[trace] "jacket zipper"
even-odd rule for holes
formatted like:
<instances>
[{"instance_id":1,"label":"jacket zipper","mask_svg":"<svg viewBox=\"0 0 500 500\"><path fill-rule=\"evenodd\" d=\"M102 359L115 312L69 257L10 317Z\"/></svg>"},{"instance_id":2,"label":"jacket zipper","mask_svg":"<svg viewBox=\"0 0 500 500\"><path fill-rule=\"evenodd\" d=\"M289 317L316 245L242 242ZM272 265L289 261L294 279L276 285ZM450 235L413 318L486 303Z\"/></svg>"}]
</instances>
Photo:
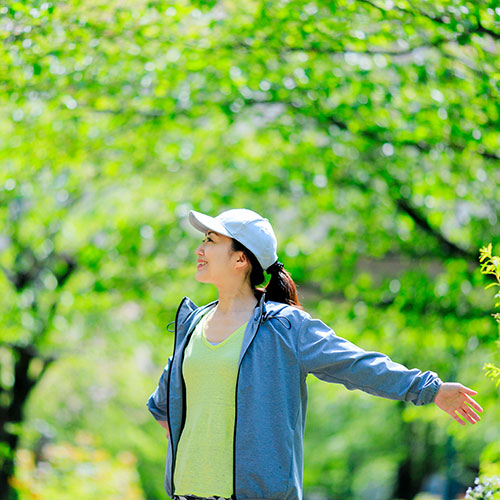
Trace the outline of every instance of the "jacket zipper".
<instances>
[{"instance_id":1,"label":"jacket zipper","mask_svg":"<svg viewBox=\"0 0 500 500\"><path fill-rule=\"evenodd\" d=\"M173 456L172 457L171 474L172 492L173 496L175 491L174 477L174 473L176 457L181 436L183 428L185 424L186 414L186 391L184 379L182 373L182 366L185 350L189 343L191 337L196 327L196 324L187 338L182 351L180 364L181 368L182 391L183 393L183 403L182 420L179 433L179 438L175 452L175 455L173 452L173 444L172 449ZM185 296L180 305L176 315L175 325L174 350L175 354L177 331L177 317L179 312L186 297ZM167 394L169 394L170 382L170 374L172 370L170 370L168 381L168 385L169 383ZM168 410L167 412L167 417L169 417ZM212 302L206 306L212 305ZM170 422L168 423L169 427L170 427ZM172 358L172 364L173 362L173 356Z\"/></svg>"},{"instance_id":2,"label":"jacket zipper","mask_svg":"<svg viewBox=\"0 0 500 500\"><path fill-rule=\"evenodd\" d=\"M177 332L178 326L177 324L178 320L178 316L183 304L187 297L184 297L180 304L176 313L175 321L174 338L174 347L172 356L170 369L168 374L167 383L167 417L169 430L170 440L173 440L172 430L170 422L170 415L169 411L170 403L170 379L173 366L176 348L177 336ZM175 455L172 456L171 476L172 490L172 495L175 490L174 485L174 473ZM172 452L174 451L172 444Z\"/></svg>"}]
</instances>

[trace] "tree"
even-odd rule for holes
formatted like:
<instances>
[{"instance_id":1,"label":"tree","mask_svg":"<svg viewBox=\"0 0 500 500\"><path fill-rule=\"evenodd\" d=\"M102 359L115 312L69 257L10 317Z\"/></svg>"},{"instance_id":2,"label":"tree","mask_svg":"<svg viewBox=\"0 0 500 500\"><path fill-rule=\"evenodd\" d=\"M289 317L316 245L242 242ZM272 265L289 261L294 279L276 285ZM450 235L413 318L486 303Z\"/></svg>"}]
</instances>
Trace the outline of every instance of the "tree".
<instances>
[{"instance_id":1,"label":"tree","mask_svg":"<svg viewBox=\"0 0 500 500\"><path fill-rule=\"evenodd\" d=\"M486 302L475 290L476 243L499 232L498 42L500 30L495 2L378 2L372 1L308 2L140 2L93 1L25 4L9 1L0 8L2 43L0 50L1 157L0 185L2 324L1 430L3 494L30 400L43 403L29 413L28 422L50 407L43 381L59 364L104 343L110 358L143 349L156 366L148 368L149 378L163 365L171 337L164 343L164 327L173 317L179 296L194 292L199 300L213 296L191 283L193 240L182 220L190 207L213 213L242 205L267 214L277 229L282 258L299 284L309 307L339 331L367 348L382 350L403 363L434 369L449 381L466 372L468 358L480 360L495 341L484 318ZM334 388L317 389L325 392L344 426L359 426L374 438L366 445L396 482L395 489L408 499L424 482L426 463L442 464L444 425L437 428L426 410L416 415L406 407L380 404L395 438L380 449L380 436L346 418L353 399L338 405ZM357 448L355 434L341 448L319 464L310 456L306 485L332 497L349 498L367 476L366 449ZM430 457L415 449L413 434L436 446ZM325 435L338 425L326 422L321 435L310 434L310 442L325 443ZM473 465L475 451L467 451L447 464L460 459L463 469ZM311 421L322 420L312 393ZM81 422L71 412L64 425ZM335 477L317 472L335 466ZM460 446L465 437L449 438Z\"/></svg>"}]
</instances>

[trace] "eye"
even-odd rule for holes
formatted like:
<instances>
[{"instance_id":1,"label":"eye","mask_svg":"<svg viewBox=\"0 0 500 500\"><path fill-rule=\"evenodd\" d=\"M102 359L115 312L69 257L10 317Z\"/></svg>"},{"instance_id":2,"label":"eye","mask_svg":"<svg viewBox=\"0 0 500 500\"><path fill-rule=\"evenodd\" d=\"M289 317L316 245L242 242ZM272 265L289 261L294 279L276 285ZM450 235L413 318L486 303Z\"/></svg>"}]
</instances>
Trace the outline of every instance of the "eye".
<instances>
[{"instance_id":1,"label":"eye","mask_svg":"<svg viewBox=\"0 0 500 500\"><path fill-rule=\"evenodd\" d=\"M206 240L210 241L214 241L211 239L209 239L211 238L207 236L206 239ZM205 242L205 239L203 239L202 242Z\"/></svg>"}]
</instances>

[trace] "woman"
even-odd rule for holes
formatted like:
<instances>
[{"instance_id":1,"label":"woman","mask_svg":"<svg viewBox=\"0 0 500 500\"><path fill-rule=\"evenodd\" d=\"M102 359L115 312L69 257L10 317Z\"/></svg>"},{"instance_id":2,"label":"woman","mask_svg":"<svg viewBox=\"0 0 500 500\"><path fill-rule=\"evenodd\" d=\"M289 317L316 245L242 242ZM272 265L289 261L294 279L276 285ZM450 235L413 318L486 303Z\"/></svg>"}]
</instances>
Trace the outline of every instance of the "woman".
<instances>
[{"instance_id":1,"label":"woman","mask_svg":"<svg viewBox=\"0 0 500 500\"><path fill-rule=\"evenodd\" d=\"M380 353L366 351L339 336L321 320L312 318L300 305L293 280L278 260L275 234L268 220L248 209L231 209L213 217L194 211L189 212L189 222L206 237L196 251L198 258L196 278L199 282L215 284L219 299L201 307L196 306L188 297L184 297L176 313L174 350L147 405L153 416L167 430L168 444L165 480L166 493L174 499L213 498L302 500L303 442L307 402L306 376L310 373L327 382L340 383L350 390L357 389L385 398L407 401L420 405L434 403L461 424L478 422L482 408L471 398L476 392L458 383L444 383L434 372L409 369ZM264 280L264 270L272 276L265 288L257 288Z\"/></svg>"}]
</instances>

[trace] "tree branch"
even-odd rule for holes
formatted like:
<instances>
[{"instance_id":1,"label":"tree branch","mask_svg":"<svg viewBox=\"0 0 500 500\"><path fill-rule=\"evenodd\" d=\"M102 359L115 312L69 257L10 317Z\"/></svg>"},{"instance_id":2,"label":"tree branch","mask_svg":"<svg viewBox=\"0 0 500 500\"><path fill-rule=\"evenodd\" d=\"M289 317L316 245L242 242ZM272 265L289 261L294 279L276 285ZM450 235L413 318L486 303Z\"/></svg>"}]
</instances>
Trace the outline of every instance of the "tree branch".
<instances>
[{"instance_id":1,"label":"tree branch","mask_svg":"<svg viewBox=\"0 0 500 500\"><path fill-rule=\"evenodd\" d=\"M477 28L472 28L467 30L467 33L476 33L486 34L497 40L500 39L500 34L493 31L482 26L479 16L476 16ZM439 24L447 26L449 25L449 23L444 16L434 16L429 14L425 12L419 8L412 5L413 9L420 15ZM372 7L377 9L386 15L388 11L382 7L369 0L357 0L360 2L368 4ZM416 13L404 8L399 6L394 7L399 11L410 15L415 18L417 15ZM458 19L454 19L458 22L461 21Z\"/></svg>"},{"instance_id":2,"label":"tree branch","mask_svg":"<svg viewBox=\"0 0 500 500\"><path fill-rule=\"evenodd\" d=\"M368 48L363 50L353 49L348 47L334 48L315 46L307 46L295 47L287 45L285 46L281 45L275 49L279 50L281 55L291 52L311 52L329 55L353 53L358 54L377 55L377 54L393 56L397 56L408 55L419 49L423 48L438 47L443 44L456 42L456 38L439 37L434 40L422 43L404 50L392 50L377 48ZM229 50L233 50L238 46L247 50L256 50L257 46L248 44L244 42L239 42L235 44L214 47L218 49L223 48ZM273 51L273 47L269 44L273 41L264 39L260 41L263 43L262 48Z\"/></svg>"},{"instance_id":3,"label":"tree branch","mask_svg":"<svg viewBox=\"0 0 500 500\"><path fill-rule=\"evenodd\" d=\"M460 247L449 240L442 234L430 225L427 219L413 206L407 200L400 198L395 200L398 208L407 213L419 227L432 236L443 246L450 255L461 257L475 262L477 258L476 254Z\"/></svg>"},{"instance_id":4,"label":"tree branch","mask_svg":"<svg viewBox=\"0 0 500 500\"><path fill-rule=\"evenodd\" d=\"M428 222L427 218L409 201L399 196L392 196L390 192L401 193L402 184L384 171L380 176L389 188L394 188L389 190L389 194L398 209L406 213L415 223L419 227L425 232L437 240L441 247L443 247L449 255L461 257L476 263L477 257L477 253L460 247L448 239ZM373 189L369 182L364 182L354 178L349 178L349 182L365 191Z\"/></svg>"}]
</instances>

